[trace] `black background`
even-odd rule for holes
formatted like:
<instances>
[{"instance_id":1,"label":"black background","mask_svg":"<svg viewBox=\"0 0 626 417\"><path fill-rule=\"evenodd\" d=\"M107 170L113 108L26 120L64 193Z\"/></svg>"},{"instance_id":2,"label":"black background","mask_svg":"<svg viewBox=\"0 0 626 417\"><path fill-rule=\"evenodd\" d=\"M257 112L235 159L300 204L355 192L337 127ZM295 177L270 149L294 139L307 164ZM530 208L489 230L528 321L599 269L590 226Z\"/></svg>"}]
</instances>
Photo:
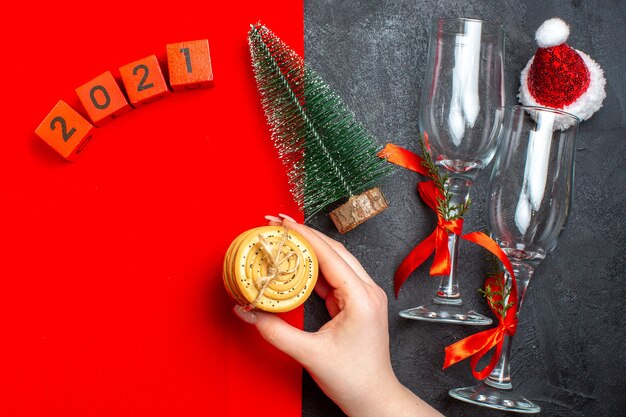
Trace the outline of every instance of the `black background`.
<instances>
[{"instance_id":1,"label":"black background","mask_svg":"<svg viewBox=\"0 0 626 417\"><path fill-rule=\"evenodd\" d=\"M576 159L574 209L555 251L540 264L529 287L512 352L512 375L514 387L542 407L541 416L626 416L625 310L626 306L625 263L626 109L626 2L617 0L527 0L486 1L480 0L367 0L359 1L305 0L305 55L307 60L340 95L381 144L392 142L417 152L418 106L427 57L428 33L432 20L441 17L471 17L500 21L506 29L506 104L516 104L520 72L537 49L533 35L542 22L551 17L560 17L572 26L568 44L590 55L605 70L607 96L602 109L579 127ZM428 275L428 266L420 267L405 284L397 300L393 295L393 273L405 255L434 229L435 217L414 192L419 175L399 168L381 184L391 207L344 236L340 236L324 212L310 223L345 244L388 294L392 362L400 381L447 416L493 416L506 414L454 400L446 394L450 388L475 384L467 360L443 371L444 347L483 328L416 322L398 318L398 311L430 300L439 280ZM476 290L483 285L487 264L482 248L463 242L460 255L461 275L460 283L465 304L490 315L485 302ZM465 232L485 230L485 199L491 165L478 176L471 194L473 203L465 223ZM343 416L340 410L321 393L309 376L304 375L303 416ZM328 319L323 303L315 296L306 303L306 329L315 330Z\"/></svg>"}]
</instances>

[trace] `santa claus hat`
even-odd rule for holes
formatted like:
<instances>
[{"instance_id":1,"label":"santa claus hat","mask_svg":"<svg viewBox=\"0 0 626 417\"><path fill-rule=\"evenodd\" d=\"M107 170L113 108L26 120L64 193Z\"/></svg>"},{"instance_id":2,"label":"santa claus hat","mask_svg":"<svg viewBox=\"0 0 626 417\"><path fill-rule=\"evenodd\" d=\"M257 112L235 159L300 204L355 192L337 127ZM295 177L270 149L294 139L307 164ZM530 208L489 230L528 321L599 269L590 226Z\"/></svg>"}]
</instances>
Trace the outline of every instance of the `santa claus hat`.
<instances>
[{"instance_id":1,"label":"santa claus hat","mask_svg":"<svg viewBox=\"0 0 626 417\"><path fill-rule=\"evenodd\" d=\"M525 105L556 108L575 115L582 121L587 119L600 108L605 97L605 81L603 72L599 65L586 54L572 48L565 43L570 33L569 26L562 20L555 17L546 21L538 28L535 38L539 47L534 57L531 58L521 74L521 84L519 94L520 101ZM562 129L569 127L574 122L569 119L563 118L556 124Z\"/></svg>"}]
</instances>

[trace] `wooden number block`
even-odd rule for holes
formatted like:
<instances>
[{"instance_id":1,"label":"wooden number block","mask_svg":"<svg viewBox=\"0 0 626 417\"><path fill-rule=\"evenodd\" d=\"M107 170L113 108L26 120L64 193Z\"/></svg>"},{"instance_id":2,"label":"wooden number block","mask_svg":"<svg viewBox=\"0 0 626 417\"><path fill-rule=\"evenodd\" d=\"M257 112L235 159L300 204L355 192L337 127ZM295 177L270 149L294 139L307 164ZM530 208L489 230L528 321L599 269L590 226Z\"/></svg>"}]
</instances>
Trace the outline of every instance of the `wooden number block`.
<instances>
[{"instance_id":1,"label":"wooden number block","mask_svg":"<svg viewBox=\"0 0 626 417\"><path fill-rule=\"evenodd\" d=\"M72 160L80 153L91 138L94 128L90 123L64 101L60 100L36 129L35 133L67 160Z\"/></svg>"},{"instance_id":2,"label":"wooden number block","mask_svg":"<svg viewBox=\"0 0 626 417\"><path fill-rule=\"evenodd\" d=\"M213 85L213 74L210 57L208 40L197 40L166 45L169 73L170 81L170 85L174 91L178 91L186 89L209 87Z\"/></svg>"},{"instance_id":3,"label":"wooden number block","mask_svg":"<svg viewBox=\"0 0 626 417\"><path fill-rule=\"evenodd\" d=\"M76 92L87 113L92 121L96 126L100 126L107 122L131 109L122 91L118 85L110 71L108 71L76 89Z\"/></svg>"},{"instance_id":4,"label":"wooden number block","mask_svg":"<svg viewBox=\"0 0 626 417\"><path fill-rule=\"evenodd\" d=\"M164 97L170 93L163 75L158 61L156 55L152 55L128 64L119 68L120 74L123 82L130 102L134 107L154 101Z\"/></svg>"}]
</instances>

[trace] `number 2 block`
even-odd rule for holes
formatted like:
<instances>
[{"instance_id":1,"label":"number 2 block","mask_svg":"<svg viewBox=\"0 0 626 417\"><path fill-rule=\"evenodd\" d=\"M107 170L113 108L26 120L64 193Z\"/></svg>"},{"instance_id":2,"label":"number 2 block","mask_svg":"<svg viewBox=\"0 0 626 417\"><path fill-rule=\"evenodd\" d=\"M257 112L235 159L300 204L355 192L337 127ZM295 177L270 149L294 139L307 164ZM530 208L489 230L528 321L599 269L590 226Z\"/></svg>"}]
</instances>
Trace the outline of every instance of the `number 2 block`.
<instances>
[{"instance_id":1,"label":"number 2 block","mask_svg":"<svg viewBox=\"0 0 626 417\"><path fill-rule=\"evenodd\" d=\"M170 85L174 91L178 91L186 89L209 87L213 85L213 74L210 57L208 40L198 40L171 44L166 45L168 65L170 81Z\"/></svg>"},{"instance_id":2,"label":"number 2 block","mask_svg":"<svg viewBox=\"0 0 626 417\"><path fill-rule=\"evenodd\" d=\"M108 71L76 89L77 94L91 120L96 126L100 126L131 109L125 97L110 71Z\"/></svg>"},{"instance_id":3,"label":"number 2 block","mask_svg":"<svg viewBox=\"0 0 626 417\"><path fill-rule=\"evenodd\" d=\"M91 138L94 127L83 117L66 103L60 100L53 108L36 129L35 133L62 156L68 160L74 160Z\"/></svg>"},{"instance_id":4,"label":"number 2 block","mask_svg":"<svg viewBox=\"0 0 626 417\"><path fill-rule=\"evenodd\" d=\"M120 74L128 97L130 102L134 107L154 101L164 97L170 93L163 75L158 61L156 55L152 55L128 64L119 68Z\"/></svg>"}]
</instances>

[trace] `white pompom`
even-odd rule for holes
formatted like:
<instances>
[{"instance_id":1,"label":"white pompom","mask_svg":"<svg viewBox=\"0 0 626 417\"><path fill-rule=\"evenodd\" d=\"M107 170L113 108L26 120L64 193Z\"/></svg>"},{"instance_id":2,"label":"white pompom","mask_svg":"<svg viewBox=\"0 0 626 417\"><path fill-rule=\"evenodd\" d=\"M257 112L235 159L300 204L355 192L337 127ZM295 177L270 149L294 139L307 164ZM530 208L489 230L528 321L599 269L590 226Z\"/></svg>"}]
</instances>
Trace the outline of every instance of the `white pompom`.
<instances>
[{"instance_id":1,"label":"white pompom","mask_svg":"<svg viewBox=\"0 0 626 417\"><path fill-rule=\"evenodd\" d=\"M566 42L570 32L569 26L562 20L558 18L554 18L547 20L537 29L535 38L539 47L544 48L556 46Z\"/></svg>"}]
</instances>

